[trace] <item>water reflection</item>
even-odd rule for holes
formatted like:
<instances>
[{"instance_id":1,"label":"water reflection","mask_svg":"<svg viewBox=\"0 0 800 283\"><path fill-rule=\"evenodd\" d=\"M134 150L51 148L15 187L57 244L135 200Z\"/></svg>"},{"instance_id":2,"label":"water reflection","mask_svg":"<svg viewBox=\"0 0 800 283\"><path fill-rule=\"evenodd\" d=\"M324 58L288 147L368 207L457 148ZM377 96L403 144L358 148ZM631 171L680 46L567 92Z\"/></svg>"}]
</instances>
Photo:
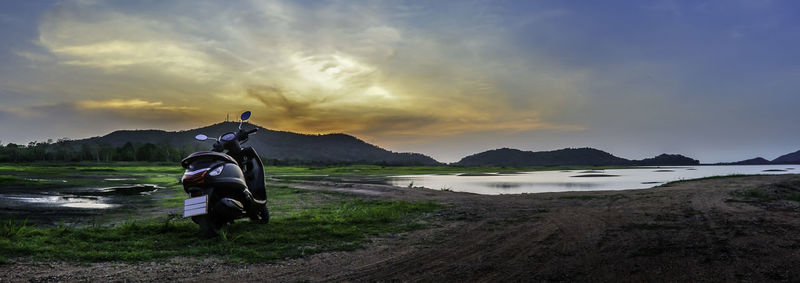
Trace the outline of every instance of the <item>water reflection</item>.
<instances>
[{"instance_id":1,"label":"water reflection","mask_svg":"<svg viewBox=\"0 0 800 283\"><path fill-rule=\"evenodd\" d=\"M579 175L569 176L574 178L576 177L579 178L586 178L605 177L618 177L621 175L603 174L583 174Z\"/></svg>"},{"instance_id":2,"label":"water reflection","mask_svg":"<svg viewBox=\"0 0 800 283\"><path fill-rule=\"evenodd\" d=\"M105 209L114 208L118 206L117 204L105 203L109 200L107 198L93 197L83 197L69 196L53 195L49 196L35 195L0 195L0 204L4 207L10 209L16 209L29 208L32 206L43 208L55 208L60 207L86 209Z\"/></svg>"},{"instance_id":3,"label":"water reflection","mask_svg":"<svg viewBox=\"0 0 800 283\"><path fill-rule=\"evenodd\" d=\"M41 209L56 210L60 208L81 209L108 209L117 208L137 200L137 196L148 196L160 189L160 187L150 184L138 184L136 185L113 187L89 187L61 188L45 190L7 191L0 195L0 208L9 210L18 211L41 210Z\"/></svg>"},{"instance_id":4,"label":"water reflection","mask_svg":"<svg viewBox=\"0 0 800 283\"><path fill-rule=\"evenodd\" d=\"M412 184L416 187L424 187L432 189L446 189L483 194L508 194L573 191L608 190L641 189L650 188L657 185L673 181L715 176L739 174L786 174L789 169L783 166L767 165L760 166L751 165L749 166L703 166L681 167L657 167L633 169L617 169L574 171L552 171L524 172L517 174L503 174L497 173L489 174L411 175L390 177L388 182L393 185L406 187Z\"/></svg>"},{"instance_id":5,"label":"water reflection","mask_svg":"<svg viewBox=\"0 0 800 283\"><path fill-rule=\"evenodd\" d=\"M539 183L520 183L498 182L484 183L483 185L489 187L508 190L508 189L531 188L535 188L542 185L558 187L579 189L583 190L595 187L597 186L597 184L585 182L563 182L545 183L547 184Z\"/></svg>"},{"instance_id":6,"label":"water reflection","mask_svg":"<svg viewBox=\"0 0 800 283\"><path fill-rule=\"evenodd\" d=\"M505 189L518 188L523 186L525 184L519 183L487 183L486 186L494 188Z\"/></svg>"}]
</instances>

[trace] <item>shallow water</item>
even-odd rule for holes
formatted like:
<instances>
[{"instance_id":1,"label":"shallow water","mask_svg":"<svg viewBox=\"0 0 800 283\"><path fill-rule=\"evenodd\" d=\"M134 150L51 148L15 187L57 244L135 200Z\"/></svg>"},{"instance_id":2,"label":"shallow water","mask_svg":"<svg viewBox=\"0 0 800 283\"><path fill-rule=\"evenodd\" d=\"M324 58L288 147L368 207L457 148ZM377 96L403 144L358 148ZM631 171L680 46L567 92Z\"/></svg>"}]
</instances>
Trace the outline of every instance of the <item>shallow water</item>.
<instances>
[{"instance_id":1,"label":"shallow water","mask_svg":"<svg viewBox=\"0 0 800 283\"><path fill-rule=\"evenodd\" d=\"M746 166L697 166L675 167L651 167L635 169L582 170L564 171L547 171L527 172L516 174L486 174L481 176L452 174L448 175L414 175L394 176L389 178L388 182L393 185L406 187L410 185L416 187L424 187L432 189L441 189L482 194L511 194L552 192L642 189L651 188L667 182L715 176L720 176L736 174L787 174L800 173L791 166L779 165L750 165Z\"/></svg>"},{"instance_id":2,"label":"shallow water","mask_svg":"<svg viewBox=\"0 0 800 283\"><path fill-rule=\"evenodd\" d=\"M154 193L167 190L156 185L148 184L131 184L109 187L74 187L52 188L32 188L16 189L10 188L0 189L0 219L10 218L21 219L27 219L29 223L40 225L85 224L98 224L115 222L120 217L126 218L129 213L143 213L142 209L153 205ZM127 211L126 216L120 213Z\"/></svg>"}]
</instances>

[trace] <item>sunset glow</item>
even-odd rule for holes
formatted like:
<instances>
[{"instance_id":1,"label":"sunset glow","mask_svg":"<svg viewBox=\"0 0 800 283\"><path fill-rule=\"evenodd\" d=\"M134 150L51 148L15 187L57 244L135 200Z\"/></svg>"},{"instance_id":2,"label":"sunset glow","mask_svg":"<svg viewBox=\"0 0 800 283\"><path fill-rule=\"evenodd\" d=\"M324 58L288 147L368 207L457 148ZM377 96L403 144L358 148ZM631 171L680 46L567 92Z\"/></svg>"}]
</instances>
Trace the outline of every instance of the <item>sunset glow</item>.
<instances>
[{"instance_id":1,"label":"sunset glow","mask_svg":"<svg viewBox=\"0 0 800 283\"><path fill-rule=\"evenodd\" d=\"M421 152L447 162L478 151L502 147L539 150L586 146L598 147L633 159L665 152L680 152L708 161L727 161L793 151L800 147L798 126L800 67L797 7L793 1L617 1L593 3L534 1L485 2L445 1L159 1L153 2L77 1L10 1L0 4L3 37L0 75L0 143L67 137L76 139L106 134L117 129L150 129L179 130L205 126L246 110L254 111L253 122L270 129L306 133L347 133L391 150Z\"/></svg>"}]
</instances>

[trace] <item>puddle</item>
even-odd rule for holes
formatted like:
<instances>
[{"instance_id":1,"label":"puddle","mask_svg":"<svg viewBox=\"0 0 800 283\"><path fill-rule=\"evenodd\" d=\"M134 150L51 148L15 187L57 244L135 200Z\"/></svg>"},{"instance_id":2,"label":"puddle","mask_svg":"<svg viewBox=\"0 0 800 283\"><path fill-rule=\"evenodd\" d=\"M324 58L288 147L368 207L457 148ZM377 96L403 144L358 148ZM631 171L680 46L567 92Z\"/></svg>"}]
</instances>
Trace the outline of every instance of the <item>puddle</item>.
<instances>
[{"instance_id":1,"label":"puddle","mask_svg":"<svg viewBox=\"0 0 800 283\"><path fill-rule=\"evenodd\" d=\"M2 207L13 210L30 209L34 207L45 208L51 209L60 207L71 208L96 209L108 209L118 207L118 204L105 203L106 198L90 197L89 198L70 196L53 195L49 196L33 195L0 195L1 203Z\"/></svg>"},{"instance_id":2,"label":"puddle","mask_svg":"<svg viewBox=\"0 0 800 283\"><path fill-rule=\"evenodd\" d=\"M95 188L76 188L72 190L64 191L64 193L77 195L82 196L105 196L118 195L122 196L143 195L150 195L162 187L150 184L140 184L142 185L124 186L117 187Z\"/></svg>"},{"instance_id":3,"label":"puddle","mask_svg":"<svg viewBox=\"0 0 800 283\"><path fill-rule=\"evenodd\" d=\"M101 203L83 202L75 202L71 203L66 203L61 206L66 207L73 208L94 209L108 209L117 207L120 205L110 204Z\"/></svg>"},{"instance_id":4,"label":"puddle","mask_svg":"<svg viewBox=\"0 0 800 283\"><path fill-rule=\"evenodd\" d=\"M25 178L25 180L37 182L41 182L56 183L67 183L67 180L46 179L31 178Z\"/></svg>"},{"instance_id":5,"label":"puddle","mask_svg":"<svg viewBox=\"0 0 800 283\"><path fill-rule=\"evenodd\" d=\"M0 219L16 218L21 219L28 219L30 223L47 226L60 225L64 223L71 225L94 225L100 223L112 223L130 218L131 213L138 215L150 214L163 211L154 201L171 195L171 191L159 186L151 184L139 184L135 185L104 187L37 188L22 190L8 190L0 191Z\"/></svg>"}]
</instances>

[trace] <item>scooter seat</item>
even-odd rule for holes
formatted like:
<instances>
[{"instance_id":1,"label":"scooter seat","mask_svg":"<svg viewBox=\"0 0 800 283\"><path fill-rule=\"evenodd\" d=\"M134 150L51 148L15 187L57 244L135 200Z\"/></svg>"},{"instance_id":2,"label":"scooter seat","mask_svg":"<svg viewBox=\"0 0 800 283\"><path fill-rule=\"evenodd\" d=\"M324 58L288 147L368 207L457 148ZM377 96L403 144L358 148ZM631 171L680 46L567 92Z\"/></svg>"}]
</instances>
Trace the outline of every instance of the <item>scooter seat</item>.
<instances>
[{"instance_id":1,"label":"scooter seat","mask_svg":"<svg viewBox=\"0 0 800 283\"><path fill-rule=\"evenodd\" d=\"M223 161L227 161L236 164L238 167L238 162L230 156L226 154L217 152L209 151L201 151L193 153L181 161L182 168L188 168L190 164L199 159L203 159L204 158Z\"/></svg>"}]
</instances>

